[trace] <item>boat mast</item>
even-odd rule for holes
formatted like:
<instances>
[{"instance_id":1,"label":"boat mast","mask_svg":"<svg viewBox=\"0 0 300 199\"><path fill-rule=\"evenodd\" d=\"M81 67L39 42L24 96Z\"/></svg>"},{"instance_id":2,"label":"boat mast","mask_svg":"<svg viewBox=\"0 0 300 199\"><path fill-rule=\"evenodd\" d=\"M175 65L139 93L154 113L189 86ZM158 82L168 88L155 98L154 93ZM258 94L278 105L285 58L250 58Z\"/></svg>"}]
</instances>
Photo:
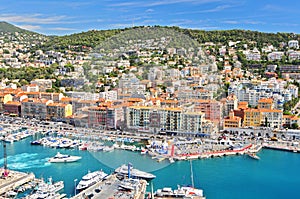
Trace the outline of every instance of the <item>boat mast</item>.
<instances>
[{"instance_id":1,"label":"boat mast","mask_svg":"<svg viewBox=\"0 0 300 199\"><path fill-rule=\"evenodd\" d=\"M194 189L194 184L193 171L192 164L192 160L190 160L190 164L191 174L191 180L192 186Z\"/></svg>"},{"instance_id":2,"label":"boat mast","mask_svg":"<svg viewBox=\"0 0 300 199\"><path fill-rule=\"evenodd\" d=\"M151 182L151 199L154 199L153 184L153 182Z\"/></svg>"}]
</instances>

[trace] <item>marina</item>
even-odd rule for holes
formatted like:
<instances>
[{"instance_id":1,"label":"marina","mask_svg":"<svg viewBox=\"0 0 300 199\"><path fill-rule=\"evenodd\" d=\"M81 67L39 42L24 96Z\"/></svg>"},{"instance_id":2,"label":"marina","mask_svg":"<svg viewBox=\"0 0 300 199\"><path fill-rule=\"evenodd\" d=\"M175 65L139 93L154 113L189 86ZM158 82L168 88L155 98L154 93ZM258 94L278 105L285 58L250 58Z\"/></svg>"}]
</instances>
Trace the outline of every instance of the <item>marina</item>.
<instances>
[{"instance_id":1,"label":"marina","mask_svg":"<svg viewBox=\"0 0 300 199\"><path fill-rule=\"evenodd\" d=\"M226 166L227 163L231 167L235 167L246 162L250 165L255 164L265 164L268 158L265 154L287 153L291 156L298 153L283 152L276 152L272 150L266 150L272 146L284 148L287 144L283 145L278 142L263 142L266 144L251 143L229 147L226 144L222 145L217 144L212 146L208 144L199 143L196 138L194 141L180 141L179 145L174 142L164 140L165 138L155 141L164 145L151 145L152 142L136 151L122 149L112 150L108 153L103 150L87 150L97 145L102 146L107 144L105 140L114 141L105 134L100 137L83 136L85 135L77 136L64 132L64 137L58 134L50 138L55 139L61 144L63 139L65 143L72 143L73 147L51 147L50 145L32 144L35 140L40 140L39 134L33 135L12 143L7 143L8 167L11 171L34 172L35 176L45 178L53 177L56 182L62 180L64 181L64 191L65 197L78 197L73 195L82 194L93 195L93 198L101 198L97 192L100 193L99 184L105 185L106 180L100 181L79 193L76 189L80 179L90 171L102 170L106 173L111 174L121 165L131 162L137 168L157 176L151 180L155 191L165 187L170 188L174 191L178 189L178 184L183 185L179 187L190 187L191 182L188 177L182 178L182 176L189 175L188 168L181 167L188 167L190 161L193 160L195 177L195 186L204 191L206 198L218 198L216 193L209 188L212 186L218 186L219 181L225 183L222 179L218 179L212 183L208 174L218 172L218 167L213 166L215 164L223 164L218 162L226 162L220 176L226 176L225 170L230 173L236 173ZM49 157L55 156L58 153L82 157L80 161L76 161L71 164L52 164L48 162ZM134 184L134 180L127 180L123 181L117 178L113 187L114 189L118 190L122 188L128 190L132 189ZM241 155L249 152L259 154L260 161L254 161ZM145 184L145 197L151 193L150 187ZM229 192L219 185L219 188L225 193ZM166 146L165 142L169 144L167 150L163 149L162 146ZM123 196L117 191L114 197ZM64 196L60 193L52 197L62 197ZM227 198L241 198L227 195ZM298 147L294 141L292 148ZM204 150L206 147L212 147L213 149ZM180 176L175 176L171 173L178 173ZM235 168L238 170L245 170L245 168ZM41 136L48 139L47 134ZM185 145L190 147L185 150ZM209 164L213 167L206 168ZM8 194L14 195L13 191ZM48 173L44 172L46 168ZM86 150L82 149L86 146Z\"/></svg>"}]
</instances>

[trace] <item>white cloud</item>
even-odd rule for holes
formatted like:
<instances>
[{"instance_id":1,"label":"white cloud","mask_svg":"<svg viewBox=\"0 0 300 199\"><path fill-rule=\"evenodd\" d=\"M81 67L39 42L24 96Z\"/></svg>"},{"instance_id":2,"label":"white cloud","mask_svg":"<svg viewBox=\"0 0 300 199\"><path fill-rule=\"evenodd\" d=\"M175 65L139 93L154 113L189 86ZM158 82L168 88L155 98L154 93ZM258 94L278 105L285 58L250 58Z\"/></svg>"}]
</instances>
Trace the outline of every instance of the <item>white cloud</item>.
<instances>
[{"instance_id":1,"label":"white cloud","mask_svg":"<svg viewBox=\"0 0 300 199\"><path fill-rule=\"evenodd\" d=\"M282 11L286 11L286 9L281 6L270 4L265 5L262 9L262 10L276 12Z\"/></svg>"},{"instance_id":2,"label":"white cloud","mask_svg":"<svg viewBox=\"0 0 300 199\"><path fill-rule=\"evenodd\" d=\"M24 23L43 24L53 24L64 23L63 20L67 19L67 17L62 15L60 16L55 16L47 17L43 16L40 14L22 15L6 14L5 14L0 14L0 21L5 21L13 23Z\"/></svg>"},{"instance_id":3,"label":"white cloud","mask_svg":"<svg viewBox=\"0 0 300 199\"><path fill-rule=\"evenodd\" d=\"M117 3L109 5L109 6L118 7L130 6L131 7L148 7L165 5L178 4L183 3L187 3L202 4L215 2L219 2L222 0L161 0L159 1L150 1L152 2L146 1L130 1L119 3Z\"/></svg>"},{"instance_id":4,"label":"white cloud","mask_svg":"<svg viewBox=\"0 0 300 199\"><path fill-rule=\"evenodd\" d=\"M18 27L20 27L20 28L32 31L35 30L40 30L41 28L41 26L35 25L22 25Z\"/></svg>"},{"instance_id":5,"label":"white cloud","mask_svg":"<svg viewBox=\"0 0 300 199\"><path fill-rule=\"evenodd\" d=\"M225 9L235 7L232 5L222 5L211 9L201 10L195 11L179 12L178 12L172 14L178 15L193 14L209 13L218 12L225 10Z\"/></svg>"},{"instance_id":6,"label":"white cloud","mask_svg":"<svg viewBox=\"0 0 300 199\"><path fill-rule=\"evenodd\" d=\"M247 20L243 22L246 24L256 25L261 24L266 24L264 22L260 21Z\"/></svg>"},{"instance_id":7,"label":"white cloud","mask_svg":"<svg viewBox=\"0 0 300 199\"><path fill-rule=\"evenodd\" d=\"M230 24L238 24L240 22L233 20L225 20L227 21L223 21L223 23Z\"/></svg>"},{"instance_id":8,"label":"white cloud","mask_svg":"<svg viewBox=\"0 0 300 199\"><path fill-rule=\"evenodd\" d=\"M279 26L285 26L292 27L290 26L295 27L299 26L299 24L297 23L290 23L286 22L288 23L272 23L272 25Z\"/></svg>"},{"instance_id":9,"label":"white cloud","mask_svg":"<svg viewBox=\"0 0 300 199\"><path fill-rule=\"evenodd\" d=\"M148 9L144 12L149 13L154 12L154 9Z\"/></svg>"},{"instance_id":10,"label":"white cloud","mask_svg":"<svg viewBox=\"0 0 300 199\"><path fill-rule=\"evenodd\" d=\"M63 31L69 31L78 30L73 28L57 27L52 27L54 28L48 28L48 30L52 30Z\"/></svg>"}]
</instances>

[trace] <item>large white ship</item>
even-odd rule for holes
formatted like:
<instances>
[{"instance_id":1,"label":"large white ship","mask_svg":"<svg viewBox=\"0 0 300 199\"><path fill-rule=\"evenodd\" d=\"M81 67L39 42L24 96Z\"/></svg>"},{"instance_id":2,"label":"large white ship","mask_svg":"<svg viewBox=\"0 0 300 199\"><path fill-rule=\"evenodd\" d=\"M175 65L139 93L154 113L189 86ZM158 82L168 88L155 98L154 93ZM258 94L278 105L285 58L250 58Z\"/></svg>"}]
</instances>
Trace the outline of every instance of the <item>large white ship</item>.
<instances>
[{"instance_id":1,"label":"large white ship","mask_svg":"<svg viewBox=\"0 0 300 199\"><path fill-rule=\"evenodd\" d=\"M76 187L77 190L80 191L81 191L91 186L104 179L104 178L109 175L107 174L101 170L98 171L90 172L89 172L85 175L82 178Z\"/></svg>"},{"instance_id":2,"label":"large white ship","mask_svg":"<svg viewBox=\"0 0 300 199\"><path fill-rule=\"evenodd\" d=\"M125 164L120 167L116 169L115 168L115 173L119 174L117 175L121 175L125 176L128 175L128 178L133 177L131 178L136 178L148 180L154 179L156 176L150 173L145 172L137 169L133 168L131 164L125 165Z\"/></svg>"}]
</instances>

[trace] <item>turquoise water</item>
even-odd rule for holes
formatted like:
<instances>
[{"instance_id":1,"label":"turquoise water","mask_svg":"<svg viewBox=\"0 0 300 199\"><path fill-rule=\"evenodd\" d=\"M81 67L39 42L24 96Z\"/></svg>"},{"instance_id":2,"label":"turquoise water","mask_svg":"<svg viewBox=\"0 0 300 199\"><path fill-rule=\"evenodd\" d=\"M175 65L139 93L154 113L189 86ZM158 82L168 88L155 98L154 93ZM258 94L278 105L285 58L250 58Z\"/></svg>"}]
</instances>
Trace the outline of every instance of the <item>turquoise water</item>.
<instances>
[{"instance_id":1,"label":"turquoise water","mask_svg":"<svg viewBox=\"0 0 300 199\"><path fill-rule=\"evenodd\" d=\"M265 199L299 198L298 188L300 187L300 154L280 151L267 150L263 150L257 154L262 158L258 161L245 156L234 156L218 158L198 160L192 161L193 172L195 187L203 189L205 196L209 199L249 199L258 198ZM179 185L191 185L190 163L187 161L177 162L170 164L166 161L158 162L147 156L144 156L134 152L116 150L112 152L93 152L61 149L61 150L38 146L30 146L31 137L25 140L11 144L7 144L8 168L26 172L33 172L38 177L48 178L52 177L54 181L64 180L65 184L64 192L71 197L74 193L75 179L80 180L83 175L90 171L101 169L109 173L122 164L130 162L136 167L143 170L151 172L158 177L152 181L155 189L165 187L171 187L175 188ZM79 155L83 157L79 162L58 164L52 163L48 163L47 159L55 155L57 151L73 155ZM3 166L3 159L0 159L0 166ZM1 145L0 153L2 154L3 150Z\"/></svg>"}]
</instances>

